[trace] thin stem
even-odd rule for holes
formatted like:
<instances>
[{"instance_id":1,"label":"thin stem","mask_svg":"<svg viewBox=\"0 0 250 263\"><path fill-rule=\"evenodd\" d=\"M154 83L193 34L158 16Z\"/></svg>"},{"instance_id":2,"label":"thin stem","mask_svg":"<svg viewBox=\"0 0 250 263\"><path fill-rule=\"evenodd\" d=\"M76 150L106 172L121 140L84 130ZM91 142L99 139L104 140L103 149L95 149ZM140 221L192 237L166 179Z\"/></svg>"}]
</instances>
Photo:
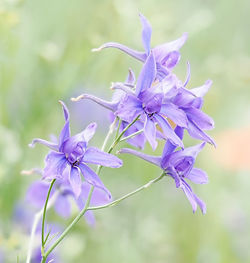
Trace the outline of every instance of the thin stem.
<instances>
[{"instance_id":1,"label":"thin stem","mask_svg":"<svg viewBox=\"0 0 250 263\"><path fill-rule=\"evenodd\" d=\"M48 202L52 188L56 180L57 179L53 179L50 185L46 199L43 211L42 226L42 230L41 239L42 243L41 252L43 256L44 253L44 233L45 221L46 213Z\"/></svg>"},{"instance_id":2,"label":"thin stem","mask_svg":"<svg viewBox=\"0 0 250 263\"><path fill-rule=\"evenodd\" d=\"M122 121L119 117L119 119L118 126L116 132L115 139L117 139L119 135L120 128Z\"/></svg>"},{"instance_id":3,"label":"thin stem","mask_svg":"<svg viewBox=\"0 0 250 263\"><path fill-rule=\"evenodd\" d=\"M34 239L37 227L38 224L43 214L44 209L42 209L35 214L32 227L31 232L29 243L28 250L27 254L26 263L30 263L34 243ZM58 195L58 192L56 192L51 198L48 203L47 207L47 211L52 207Z\"/></svg>"},{"instance_id":4,"label":"thin stem","mask_svg":"<svg viewBox=\"0 0 250 263\"><path fill-rule=\"evenodd\" d=\"M137 135L141 134L144 130L145 129L142 129L140 130L125 137L120 140L120 142L125 141Z\"/></svg>"},{"instance_id":5,"label":"thin stem","mask_svg":"<svg viewBox=\"0 0 250 263\"><path fill-rule=\"evenodd\" d=\"M94 188L94 186L91 186L91 188L87 198L87 200L83 209L76 217L71 223L64 231L60 236L50 248L45 254L42 259L42 263L46 263L46 260L48 256L57 246L64 238L72 228L81 218L85 213L87 210L87 209L89 206L91 198Z\"/></svg>"},{"instance_id":6,"label":"thin stem","mask_svg":"<svg viewBox=\"0 0 250 263\"><path fill-rule=\"evenodd\" d=\"M128 127L127 125L120 134L115 140L110 147L108 151L108 153L111 153L114 148L120 141L125 132L139 119L140 115L138 115L129 125L128 123Z\"/></svg>"},{"instance_id":7,"label":"thin stem","mask_svg":"<svg viewBox=\"0 0 250 263\"><path fill-rule=\"evenodd\" d=\"M107 208L116 205L122 201L128 198L145 189L149 187L153 184L157 182L162 179L165 175L165 173L164 171L161 175L154 179L150 181L144 185L129 193L105 205L100 206L96 206L90 207L86 210L97 210Z\"/></svg>"}]
</instances>

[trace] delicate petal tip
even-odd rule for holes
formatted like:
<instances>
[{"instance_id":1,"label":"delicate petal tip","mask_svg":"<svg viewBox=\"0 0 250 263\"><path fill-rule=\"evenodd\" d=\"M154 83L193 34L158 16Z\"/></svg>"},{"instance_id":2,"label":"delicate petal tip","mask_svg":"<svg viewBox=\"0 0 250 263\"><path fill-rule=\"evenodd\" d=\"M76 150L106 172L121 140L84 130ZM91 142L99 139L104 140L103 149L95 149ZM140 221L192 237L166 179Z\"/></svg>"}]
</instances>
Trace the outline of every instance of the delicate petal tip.
<instances>
[{"instance_id":1,"label":"delicate petal tip","mask_svg":"<svg viewBox=\"0 0 250 263\"><path fill-rule=\"evenodd\" d=\"M62 105L63 109L64 117L66 121L69 119L69 111L67 107L63 101L59 100L59 103Z\"/></svg>"},{"instance_id":2,"label":"delicate petal tip","mask_svg":"<svg viewBox=\"0 0 250 263\"><path fill-rule=\"evenodd\" d=\"M183 86L186 87L190 79L191 75L191 70L190 63L191 62L187 61L187 73L185 82Z\"/></svg>"},{"instance_id":3,"label":"delicate petal tip","mask_svg":"<svg viewBox=\"0 0 250 263\"><path fill-rule=\"evenodd\" d=\"M83 136L85 141L88 142L91 140L94 135L96 131L97 125L98 124L94 122L92 123L91 123L85 128L83 132Z\"/></svg>"},{"instance_id":4,"label":"delicate petal tip","mask_svg":"<svg viewBox=\"0 0 250 263\"><path fill-rule=\"evenodd\" d=\"M135 75L132 69L130 68L129 67L129 71L126 81L126 83L134 85L135 83Z\"/></svg>"},{"instance_id":5,"label":"delicate petal tip","mask_svg":"<svg viewBox=\"0 0 250 263\"><path fill-rule=\"evenodd\" d=\"M155 79L157 71L156 68L156 64L155 57L152 51L150 53L140 73L137 81L136 90L136 95L138 95L143 91L150 88Z\"/></svg>"},{"instance_id":6,"label":"delicate petal tip","mask_svg":"<svg viewBox=\"0 0 250 263\"><path fill-rule=\"evenodd\" d=\"M147 54L151 53L150 52L150 45L152 30L152 28L150 24L146 18L140 13L139 15L143 29L142 27L142 40L144 48Z\"/></svg>"},{"instance_id":7,"label":"delicate petal tip","mask_svg":"<svg viewBox=\"0 0 250 263\"><path fill-rule=\"evenodd\" d=\"M81 95L77 96L79 97L73 97L72 96L71 101L76 102L81 100L84 99L84 94Z\"/></svg>"}]
</instances>

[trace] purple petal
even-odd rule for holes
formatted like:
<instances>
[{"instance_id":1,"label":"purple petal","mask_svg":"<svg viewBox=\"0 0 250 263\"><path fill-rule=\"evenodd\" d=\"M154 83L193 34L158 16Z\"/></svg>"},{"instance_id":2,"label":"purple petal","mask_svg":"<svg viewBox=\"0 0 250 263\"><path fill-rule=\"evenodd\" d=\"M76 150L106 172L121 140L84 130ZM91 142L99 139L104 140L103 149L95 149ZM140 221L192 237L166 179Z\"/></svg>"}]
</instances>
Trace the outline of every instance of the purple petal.
<instances>
[{"instance_id":1,"label":"purple petal","mask_svg":"<svg viewBox=\"0 0 250 263\"><path fill-rule=\"evenodd\" d=\"M86 165L80 162L79 167L83 175L85 180L90 184L91 184L95 187L99 188L105 191L110 197L111 199L111 195L109 191L104 185L97 174Z\"/></svg>"},{"instance_id":2,"label":"purple petal","mask_svg":"<svg viewBox=\"0 0 250 263\"><path fill-rule=\"evenodd\" d=\"M187 64L187 74L185 82L184 83L183 85L185 88L188 83L190 79L191 73L190 67L190 63L188 61Z\"/></svg>"},{"instance_id":3,"label":"purple petal","mask_svg":"<svg viewBox=\"0 0 250 263\"><path fill-rule=\"evenodd\" d=\"M143 113L142 105L141 101L134 96L132 95L126 95L119 105L118 108L117 112L116 110L116 115L120 117L123 120L130 123L131 122L135 119L138 115Z\"/></svg>"},{"instance_id":4,"label":"purple petal","mask_svg":"<svg viewBox=\"0 0 250 263\"><path fill-rule=\"evenodd\" d=\"M136 87L136 95L139 95L143 90L148 89L150 88L155 79L156 75L156 64L154 56L152 52L151 51L139 75Z\"/></svg>"},{"instance_id":5,"label":"purple petal","mask_svg":"<svg viewBox=\"0 0 250 263\"><path fill-rule=\"evenodd\" d=\"M73 98L70 100L74 101L78 101L83 99L87 99L93 101L103 107L109 110L114 111L116 110L117 106L117 101L107 101L90 94L83 94L81 95L76 98Z\"/></svg>"},{"instance_id":6,"label":"purple petal","mask_svg":"<svg viewBox=\"0 0 250 263\"><path fill-rule=\"evenodd\" d=\"M176 145L174 145L169 141L171 140L167 140L164 147L162 155L162 159L163 158L168 155L172 153L173 153L176 148ZM175 132L178 137L182 140L183 139L184 129L178 126L175 128Z\"/></svg>"},{"instance_id":7,"label":"purple petal","mask_svg":"<svg viewBox=\"0 0 250 263\"><path fill-rule=\"evenodd\" d=\"M149 119L151 118L147 117L144 128L144 134L145 136L152 148L154 150L156 149L158 144L156 140L156 127L155 123L151 120Z\"/></svg>"},{"instance_id":8,"label":"purple petal","mask_svg":"<svg viewBox=\"0 0 250 263\"><path fill-rule=\"evenodd\" d=\"M159 62L166 57L167 54L172 51L177 51L183 46L187 39L187 33L184 33L180 38L174 41L159 45L154 48L153 47L154 56L155 54L155 59Z\"/></svg>"},{"instance_id":9,"label":"purple petal","mask_svg":"<svg viewBox=\"0 0 250 263\"><path fill-rule=\"evenodd\" d=\"M162 113L167 117L171 119L174 123L181 127L187 128L188 124L188 121L185 112L181 109L180 109L175 105L171 103L165 103L167 104L162 105L161 109L161 113Z\"/></svg>"},{"instance_id":10,"label":"purple petal","mask_svg":"<svg viewBox=\"0 0 250 263\"><path fill-rule=\"evenodd\" d=\"M183 150L178 151L173 154L177 157L175 158L178 158L188 156L192 157L193 159L197 159L196 158L198 154L204 147L206 143L204 141L203 143L190 147L188 147Z\"/></svg>"},{"instance_id":11,"label":"purple petal","mask_svg":"<svg viewBox=\"0 0 250 263\"><path fill-rule=\"evenodd\" d=\"M71 213L71 205L69 199L67 195L63 195L59 194L55 202L54 208L57 214L64 218L66 218L70 217Z\"/></svg>"},{"instance_id":12,"label":"purple petal","mask_svg":"<svg viewBox=\"0 0 250 263\"><path fill-rule=\"evenodd\" d=\"M184 148L183 142L181 140L176 134L172 128L171 127L167 120L160 115L159 114L155 114L154 117L159 125L163 131L164 136L165 134L166 139L169 139L174 145L179 146L183 148Z\"/></svg>"},{"instance_id":13,"label":"purple petal","mask_svg":"<svg viewBox=\"0 0 250 263\"><path fill-rule=\"evenodd\" d=\"M30 142L29 147L34 148L36 143L44 145L49 148L55 151L58 151L58 144L44 140L39 138L34 138L36 139L33 139L31 143Z\"/></svg>"},{"instance_id":14,"label":"purple petal","mask_svg":"<svg viewBox=\"0 0 250 263\"><path fill-rule=\"evenodd\" d=\"M76 197L77 198L78 198L81 192L81 183L82 183L80 175L80 171L75 167L71 167L71 170L69 174L69 181L73 191Z\"/></svg>"},{"instance_id":15,"label":"purple petal","mask_svg":"<svg viewBox=\"0 0 250 263\"><path fill-rule=\"evenodd\" d=\"M193 196L196 202L199 206L203 214L206 214L206 204L194 193L193 192Z\"/></svg>"},{"instance_id":16,"label":"purple petal","mask_svg":"<svg viewBox=\"0 0 250 263\"><path fill-rule=\"evenodd\" d=\"M200 110L196 108L192 107L185 109L185 111L189 119L193 122L201 129L210 130L214 128L214 123L213 119L206 114Z\"/></svg>"},{"instance_id":17,"label":"purple petal","mask_svg":"<svg viewBox=\"0 0 250 263\"><path fill-rule=\"evenodd\" d=\"M187 130L191 137L196 138L194 139L199 139L209 143L215 146L216 146L216 145L212 138L209 136L204 132L194 123L190 120L189 121L188 128Z\"/></svg>"},{"instance_id":18,"label":"purple petal","mask_svg":"<svg viewBox=\"0 0 250 263\"><path fill-rule=\"evenodd\" d=\"M63 108L63 110L65 121L68 121L69 119L69 115L70 117L69 112L67 106L65 105L63 101L59 101L60 105L61 104Z\"/></svg>"},{"instance_id":19,"label":"purple petal","mask_svg":"<svg viewBox=\"0 0 250 263\"><path fill-rule=\"evenodd\" d=\"M195 88L190 90L190 92L192 92L195 96L199 97L203 97L208 91L210 88L212 84L212 81L211 80L207 80L204 85L203 85L200 87Z\"/></svg>"},{"instance_id":20,"label":"purple petal","mask_svg":"<svg viewBox=\"0 0 250 263\"><path fill-rule=\"evenodd\" d=\"M135 150L127 148L123 148L119 150L119 154L120 152L121 154L126 153L134 155L140 158L157 166L161 167L161 157L159 156L153 156L145 154L141 152L139 152Z\"/></svg>"},{"instance_id":21,"label":"purple petal","mask_svg":"<svg viewBox=\"0 0 250 263\"><path fill-rule=\"evenodd\" d=\"M97 124L96 123L92 123L88 125L83 132L84 141L87 142L89 142L91 140L95 133L97 126Z\"/></svg>"},{"instance_id":22,"label":"purple petal","mask_svg":"<svg viewBox=\"0 0 250 263\"><path fill-rule=\"evenodd\" d=\"M98 188L94 188L90 203L91 206L98 206L106 204L109 202L110 202L110 196L105 192L102 189ZM79 199L83 200L87 200L87 199L91 186L89 183L85 182L83 182L82 187L81 194Z\"/></svg>"},{"instance_id":23,"label":"purple petal","mask_svg":"<svg viewBox=\"0 0 250 263\"><path fill-rule=\"evenodd\" d=\"M65 104L61 101L59 101L63 108L63 111L65 120L65 124L60 134L59 139L59 150L61 150L61 147L64 142L65 141L70 137L70 133L69 118L69 112Z\"/></svg>"},{"instance_id":24,"label":"purple petal","mask_svg":"<svg viewBox=\"0 0 250 263\"><path fill-rule=\"evenodd\" d=\"M63 172L66 167L68 162L63 153L59 153L52 151L46 157L45 162L45 166L43 176L44 179L54 179L58 178L58 179L62 178Z\"/></svg>"},{"instance_id":25,"label":"purple petal","mask_svg":"<svg viewBox=\"0 0 250 263\"><path fill-rule=\"evenodd\" d=\"M150 51L150 45L152 30L151 26L146 18L141 14L139 15L140 17L141 23L143 28L142 31L142 42L147 55L149 55Z\"/></svg>"},{"instance_id":26,"label":"purple petal","mask_svg":"<svg viewBox=\"0 0 250 263\"><path fill-rule=\"evenodd\" d=\"M133 146L137 147L141 149L143 149L145 144L146 140L144 133L141 133L127 140L127 142ZM143 130L144 125L143 122L138 120L138 121L133 124L125 133L124 136L128 136L138 131ZM125 124L124 128L128 125L126 122L126 126Z\"/></svg>"},{"instance_id":27,"label":"purple petal","mask_svg":"<svg viewBox=\"0 0 250 263\"><path fill-rule=\"evenodd\" d=\"M109 42L104 44L98 48L91 50L95 52L97 51L101 51L102 49L109 48L115 48L120 50L137 59L143 62L146 60L147 56L144 52L140 52L132 49L122 44L114 42Z\"/></svg>"},{"instance_id":28,"label":"purple petal","mask_svg":"<svg viewBox=\"0 0 250 263\"><path fill-rule=\"evenodd\" d=\"M196 200L194 196L194 194L190 186L183 180L182 179L182 184L180 186L183 191L187 197L193 209L193 214L197 209L197 204Z\"/></svg>"},{"instance_id":29,"label":"purple petal","mask_svg":"<svg viewBox=\"0 0 250 263\"><path fill-rule=\"evenodd\" d=\"M202 170L197 168L193 168L188 175L185 176L185 178L186 178L197 184L204 184L208 183L208 178L206 172L205 172Z\"/></svg>"},{"instance_id":30,"label":"purple petal","mask_svg":"<svg viewBox=\"0 0 250 263\"><path fill-rule=\"evenodd\" d=\"M27 191L26 198L27 202L32 204L33 205L37 208L42 208L44 205L49 188L50 184L48 182L42 181L39 180L31 184ZM53 195L54 190L52 187L52 191L51 196Z\"/></svg>"},{"instance_id":31,"label":"purple petal","mask_svg":"<svg viewBox=\"0 0 250 263\"><path fill-rule=\"evenodd\" d=\"M127 78L125 82L126 83L134 85L135 83L135 74L134 73L130 68L129 71Z\"/></svg>"},{"instance_id":32,"label":"purple petal","mask_svg":"<svg viewBox=\"0 0 250 263\"><path fill-rule=\"evenodd\" d=\"M165 56L167 57L165 57L161 60L161 64L169 69L171 69L175 67L178 63L180 59L180 53L177 51L172 51Z\"/></svg>"},{"instance_id":33,"label":"purple petal","mask_svg":"<svg viewBox=\"0 0 250 263\"><path fill-rule=\"evenodd\" d=\"M93 147L89 147L86 151L83 157L82 161L88 163L100 165L108 167L117 168L121 167L123 163L122 164L122 160L113 155L102 151L97 148Z\"/></svg>"}]
</instances>

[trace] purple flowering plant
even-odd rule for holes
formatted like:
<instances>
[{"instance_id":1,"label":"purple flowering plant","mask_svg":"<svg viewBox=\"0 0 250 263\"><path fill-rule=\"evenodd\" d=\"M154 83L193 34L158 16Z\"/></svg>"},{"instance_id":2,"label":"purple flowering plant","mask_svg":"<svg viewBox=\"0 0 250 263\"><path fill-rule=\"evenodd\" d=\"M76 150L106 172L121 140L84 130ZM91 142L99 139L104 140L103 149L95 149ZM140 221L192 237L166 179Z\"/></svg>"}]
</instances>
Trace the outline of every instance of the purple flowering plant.
<instances>
[{"instance_id":1,"label":"purple flowering plant","mask_svg":"<svg viewBox=\"0 0 250 263\"><path fill-rule=\"evenodd\" d=\"M27 195L27 200L40 209L34 222L33 229L37 226L38 218L42 221L41 236L41 262L46 263L51 253L80 219L84 216L89 223L93 225L94 221L93 211L110 207L139 192L166 177L170 177L174 180L176 187L182 189L195 212L199 206L204 215L206 211L206 205L193 191L189 183L204 184L208 182L208 178L205 172L200 169L194 167L195 161L198 154L207 143L215 145L215 141L205 132L214 128L214 123L211 117L204 113L202 109L204 98L212 83L209 79L204 85L191 89L187 88L190 77L190 66L188 62L187 78L183 83L172 71L180 60L180 50L187 38L187 34L174 41L151 48L151 39L152 29L150 24L144 16L140 15L142 27L142 40L144 51L137 51L116 42L109 42L94 50L98 51L108 48L115 48L122 51L143 63L142 68L137 79L130 68L126 81L112 83L113 95L111 100L107 101L90 94L83 94L71 100L78 101L85 99L91 100L110 111L112 123L101 149L89 146L89 142L93 136L97 127L96 123L91 123L81 132L72 136L70 132L69 112L65 104L61 100L65 122L58 139L51 142L40 139L34 139L30 145L41 144L47 146L50 150L45 159L45 167L41 172L42 180L34 182L29 189ZM133 149L127 148L119 149L118 153L126 153L136 156L161 168L162 172L159 176L133 191L117 199L112 200L111 194L100 178L101 167L118 168L124 164L120 159L111 153L123 141L142 150L147 141L154 151L157 147L159 141L163 141L165 145L161 156L149 155ZM61 217L71 217L70 199L74 200L80 211L72 222L57 238L52 245L48 246L48 240L51 232L45 233L45 222L47 210L52 206ZM184 147L183 138L185 129L192 138L202 141L201 143L190 147ZM30 246L26 262L29 263L32 247ZM93 165L97 165L96 171L92 170Z\"/></svg>"}]
</instances>

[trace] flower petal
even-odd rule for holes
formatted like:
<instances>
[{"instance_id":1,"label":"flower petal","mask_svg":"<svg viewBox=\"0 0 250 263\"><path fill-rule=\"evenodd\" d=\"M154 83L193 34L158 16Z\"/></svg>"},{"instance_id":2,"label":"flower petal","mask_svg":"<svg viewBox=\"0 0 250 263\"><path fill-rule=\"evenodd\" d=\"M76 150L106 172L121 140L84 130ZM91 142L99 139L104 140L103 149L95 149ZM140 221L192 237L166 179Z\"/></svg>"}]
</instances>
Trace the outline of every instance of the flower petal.
<instances>
[{"instance_id":1,"label":"flower petal","mask_svg":"<svg viewBox=\"0 0 250 263\"><path fill-rule=\"evenodd\" d=\"M129 72L126 80L125 83L134 85L135 83L135 75L133 71L131 71L133 70L129 68Z\"/></svg>"},{"instance_id":2,"label":"flower petal","mask_svg":"<svg viewBox=\"0 0 250 263\"><path fill-rule=\"evenodd\" d=\"M65 104L61 101L59 101L63 108L63 111L65 120L65 124L60 134L59 139L59 150L61 150L61 147L64 142L65 141L70 137L70 133L69 118L69 112Z\"/></svg>"},{"instance_id":3,"label":"flower petal","mask_svg":"<svg viewBox=\"0 0 250 263\"><path fill-rule=\"evenodd\" d=\"M188 124L188 121L185 112L181 109L180 109L175 105L171 103L166 103L162 105L161 110L160 112L165 115L165 116L169 118L176 124L181 127L187 128Z\"/></svg>"},{"instance_id":4,"label":"flower petal","mask_svg":"<svg viewBox=\"0 0 250 263\"><path fill-rule=\"evenodd\" d=\"M182 182L180 186L180 187L183 191L187 197L192 207L193 211L193 214L197 209L197 204L196 200L194 196L194 194L190 186L183 180L182 181Z\"/></svg>"},{"instance_id":5,"label":"flower petal","mask_svg":"<svg viewBox=\"0 0 250 263\"><path fill-rule=\"evenodd\" d=\"M91 169L86 165L80 162L79 167L83 175L85 180L90 184L91 184L95 187L99 188L105 191L109 196L111 199L111 194L107 188L104 185L97 174Z\"/></svg>"},{"instance_id":6,"label":"flower petal","mask_svg":"<svg viewBox=\"0 0 250 263\"><path fill-rule=\"evenodd\" d=\"M69 174L69 181L72 188L74 195L75 193L76 198L78 198L81 192L81 183L82 183L80 175L80 171L75 167L71 167L71 170Z\"/></svg>"},{"instance_id":7,"label":"flower petal","mask_svg":"<svg viewBox=\"0 0 250 263\"><path fill-rule=\"evenodd\" d=\"M68 162L63 153L59 153L52 151L46 156L45 162L45 166L43 176L44 179L58 179L62 178L63 172L66 167Z\"/></svg>"},{"instance_id":8,"label":"flower petal","mask_svg":"<svg viewBox=\"0 0 250 263\"><path fill-rule=\"evenodd\" d=\"M211 144L215 146L216 146L215 141L214 143L213 139L200 129L195 123L190 120L189 119L188 128L187 130L191 137L195 138L196 139L202 140Z\"/></svg>"},{"instance_id":9,"label":"flower petal","mask_svg":"<svg viewBox=\"0 0 250 263\"><path fill-rule=\"evenodd\" d=\"M88 163L100 165L108 167L117 168L121 167L123 163L122 164L122 160L113 155L102 151L95 147L89 147L86 151L83 157L82 161Z\"/></svg>"},{"instance_id":10,"label":"flower petal","mask_svg":"<svg viewBox=\"0 0 250 263\"><path fill-rule=\"evenodd\" d=\"M58 151L58 144L44 140L39 138L34 138L36 139L33 139L31 143L30 142L29 147L34 148L36 143L44 145L49 148L55 151Z\"/></svg>"},{"instance_id":11,"label":"flower petal","mask_svg":"<svg viewBox=\"0 0 250 263\"><path fill-rule=\"evenodd\" d=\"M90 124L84 129L83 134L84 140L85 142L89 142L91 140L95 133L97 126L97 124L96 123L92 123Z\"/></svg>"},{"instance_id":12,"label":"flower petal","mask_svg":"<svg viewBox=\"0 0 250 263\"><path fill-rule=\"evenodd\" d=\"M185 176L185 178L186 178L197 184L204 184L208 183L208 177L206 173L202 170L197 168L193 168L188 175Z\"/></svg>"},{"instance_id":13,"label":"flower petal","mask_svg":"<svg viewBox=\"0 0 250 263\"><path fill-rule=\"evenodd\" d=\"M66 218L70 217L71 213L71 205L69 199L67 195L63 195L59 194L55 202L54 208L57 214L64 218Z\"/></svg>"},{"instance_id":14,"label":"flower petal","mask_svg":"<svg viewBox=\"0 0 250 263\"><path fill-rule=\"evenodd\" d=\"M159 45L154 48L153 47L154 56L155 54L155 59L159 62L164 58L165 58L168 53L172 51L177 51L183 46L187 39L187 33L184 33L179 39L175 40L174 41Z\"/></svg>"},{"instance_id":15,"label":"flower petal","mask_svg":"<svg viewBox=\"0 0 250 263\"><path fill-rule=\"evenodd\" d=\"M192 92L195 96L199 97L203 97L208 91L210 88L212 84L212 81L211 80L207 80L204 85L203 85L200 87L194 88L189 91Z\"/></svg>"},{"instance_id":16,"label":"flower petal","mask_svg":"<svg viewBox=\"0 0 250 263\"><path fill-rule=\"evenodd\" d=\"M92 49L93 52L100 51L103 49L108 48L114 48L119 49L124 52L133 57L143 62L146 60L147 56L144 52L140 52L132 49L122 44L115 42L109 42L104 44L98 48L94 49Z\"/></svg>"},{"instance_id":17,"label":"flower petal","mask_svg":"<svg viewBox=\"0 0 250 263\"><path fill-rule=\"evenodd\" d=\"M131 122L135 119L138 115L143 113L142 105L141 101L134 96L132 95L126 95L120 103L118 107L118 109L115 114L121 118L123 120L130 123Z\"/></svg>"},{"instance_id":18,"label":"flower petal","mask_svg":"<svg viewBox=\"0 0 250 263\"><path fill-rule=\"evenodd\" d=\"M140 158L157 166L161 167L161 157L159 156L153 156L145 154L141 152L139 152L135 150L127 148L123 148L119 150L119 154L120 152L121 154L126 153L134 155Z\"/></svg>"},{"instance_id":19,"label":"flower petal","mask_svg":"<svg viewBox=\"0 0 250 263\"><path fill-rule=\"evenodd\" d=\"M44 205L49 188L50 184L47 182L39 180L31 184L32 185L28 188L26 196L26 200L37 208L42 208ZM54 188L52 188L52 190L51 197L54 191Z\"/></svg>"},{"instance_id":20,"label":"flower petal","mask_svg":"<svg viewBox=\"0 0 250 263\"><path fill-rule=\"evenodd\" d=\"M203 214L206 214L206 204L194 193L193 192L193 196L196 202L199 206Z\"/></svg>"},{"instance_id":21,"label":"flower petal","mask_svg":"<svg viewBox=\"0 0 250 263\"><path fill-rule=\"evenodd\" d=\"M165 134L166 139L169 139L174 145L179 146L183 148L184 148L183 142L181 140L176 134L172 128L171 127L167 120L160 115L159 114L155 114L154 117L159 125L163 131L164 136Z\"/></svg>"},{"instance_id":22,"label":"flower petal","mask_svg":"<svg viewBox=\"0 0 250 263\"><path fill-rule=\"evenodd\" d=\"M81 95L76 98L73 98L70 100L74 101L78 101L83 99L87 99L93 101L103 107L109 110L114 111L115 111L117 107L117 102L119 101L112 101L114 100L110 101L112 102L104 100L93 95L89 94L83 94Z\"/></svg>"},{"instance_id":23,"label":"flower petal","mask_svg":"<svg viewBox=\"0 0 250 263\"><path fill-rule=\"evenodd\" d=\"M149 55L150 51L150 45L152 30L151 26L147 19L141 14L139 15L140 17L141 23L143 28L142 31L142 42L147 55Z\"/></svg>"},{"instance_id":24,"label":"flower petal","mask_svg":"<svg viewBox=\"0 0 250 263\"><path fill-rule=\"evenodd\" d=\"M144 130L144 134L145 136L152 148L154 150L156 149L158 144L156 140L156 127L155 123L151 120L150 119L148 116L145 122Z\"/></svg>"},{"instance_id":25,"label":"flower petal","mask_svg":"<svg viewBox=\"0 0 250 263\"><path fill-rule=\"evenodd\" d=\"M192 107L185 109L185 111L189 119L197 125L200 129L205 130L210 130L214 128L214 122L212 118L200 110L196 108Z\"/></svg>"},{"instance_id":26,"label":"flower petal","mask_svg":"<svg viewBox=\"0 0 250 263\"><path fill-rule=\"evenodd\" d=\"M143 91L150 88L152 84L155 79L156 75L156 64L154 56L152 52L151 51L139 75L136 87L136 95L138 95Z\"/></svg>"}]
</instances>

